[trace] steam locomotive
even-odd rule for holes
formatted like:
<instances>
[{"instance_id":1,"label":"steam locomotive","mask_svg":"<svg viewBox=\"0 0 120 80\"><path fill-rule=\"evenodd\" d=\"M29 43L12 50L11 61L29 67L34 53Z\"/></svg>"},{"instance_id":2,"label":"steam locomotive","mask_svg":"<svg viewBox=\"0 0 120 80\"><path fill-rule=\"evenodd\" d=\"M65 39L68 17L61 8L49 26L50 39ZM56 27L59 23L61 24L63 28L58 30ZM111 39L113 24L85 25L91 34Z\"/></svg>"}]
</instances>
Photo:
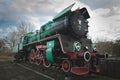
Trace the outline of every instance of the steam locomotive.
<instances>
[{"instance_id":1,"label":"steam locomotive","mask_svg":"<svg viewBox=\"0 0 120 80\"><path fill-rule=\"evenodd\" d=\"M77 75L82 75L87 74L91 72L99 72L99 59L102 58L106 58L107 55L100 55L96 50L96 48L90 39L87 38L88 28L88 23L87 19L90 18L89 14L86 8L77 9L73 11L71 11L71 9L74 5L74 3L63 10L53 18L53 20L48 22L42 26L41 26L40 30L35 30L37 31L28 33L21 37L20 41L13 47L13 54L15 55L15 59L19 61L21 60L28 61L33 64L39 65L43 64L47 68L53 65L55 65L61 68L64 72L68 73L69 72L73 73Z\"/></svg>"}]
</instances>

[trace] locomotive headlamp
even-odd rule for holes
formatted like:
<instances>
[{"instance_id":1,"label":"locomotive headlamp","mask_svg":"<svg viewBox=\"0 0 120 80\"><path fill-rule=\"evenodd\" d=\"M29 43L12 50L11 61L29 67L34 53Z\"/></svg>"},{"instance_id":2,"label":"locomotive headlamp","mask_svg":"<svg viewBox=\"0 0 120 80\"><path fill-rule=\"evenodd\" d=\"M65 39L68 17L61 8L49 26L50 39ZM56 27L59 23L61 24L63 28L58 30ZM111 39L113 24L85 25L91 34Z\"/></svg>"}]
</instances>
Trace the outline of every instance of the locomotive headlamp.
<instances>
[{"instance_id":1,"label":"locomotive headlamp","mask_svg":"<svg viewBox=\"0 0 120 80\"><path fill-rule=\"evenodd\" d=\"M89 49L87 45L85 48L87 51Z\"/></svg>"},{"instance_id":2,"label":"locomotive headlamp","mask_svg":"<svg viewBox=\"0 0 120 80\"><path fill-rule=\"evenodd\" d=\"M76 41L75 41L73 45L73 50L78 52L79 50L80 52L81 46L80 42Z\"/></svg>"}]
</instances>

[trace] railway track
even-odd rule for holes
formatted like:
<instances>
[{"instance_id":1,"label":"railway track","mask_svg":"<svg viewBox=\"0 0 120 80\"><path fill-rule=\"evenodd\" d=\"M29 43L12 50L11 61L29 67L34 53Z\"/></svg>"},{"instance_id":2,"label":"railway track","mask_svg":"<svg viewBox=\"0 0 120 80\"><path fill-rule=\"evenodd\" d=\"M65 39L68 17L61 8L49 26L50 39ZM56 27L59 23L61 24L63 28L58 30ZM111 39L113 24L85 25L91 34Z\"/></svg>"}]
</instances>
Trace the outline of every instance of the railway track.
<instances>
[{"instance_id":1,"label":"railway track","mask_svg":"<svg viewBox=\"0 0 120 80\"><path fill-rule=\"evenodd\" d=\"M62 70L60 70L60 68L53 66L52 67L48 69L41 65L39 66L28 63L15 63L8 61L0 61L0 80L65 80L65 77L68 76L69 76L62 72ZM88 76L90 75L81 76L77 76L72 74L70 74L70 78L72 78L69 80L89 80L87 79L92 80L118 80L120 79L115 79L103 76L97 75Z\"/></svg>"},{"instance_id":2,"label":"railway track","mask_svg":"<svg viewBox=\"0 0 120 80\"><path fill-rule=\"evenodd\" d=\"M58 67L53 66L49 68L46 68L42 65L38 66L33 64L31 64L28 62L26 63L20 63L20 64L35 70L42 73L43 74L47 75L51 77L56 80L65 80L65 78L66 76L72 78L69 80L89 80L87 79L92 80L120 80L120 79L116 79L104 76L92 74L93 75L89 75L79 76L72 74L67 74L69 73L66 74Z\"/></svg>"}]
</instances>

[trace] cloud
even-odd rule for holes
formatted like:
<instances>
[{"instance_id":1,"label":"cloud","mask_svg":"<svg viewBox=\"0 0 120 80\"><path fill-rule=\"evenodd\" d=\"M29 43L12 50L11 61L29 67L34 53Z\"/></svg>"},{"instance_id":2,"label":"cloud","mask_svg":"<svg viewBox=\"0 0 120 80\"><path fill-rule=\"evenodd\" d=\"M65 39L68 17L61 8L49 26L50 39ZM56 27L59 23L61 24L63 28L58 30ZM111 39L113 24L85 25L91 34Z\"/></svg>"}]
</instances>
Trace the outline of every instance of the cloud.
<instances>
[{"instance_id":1,"label":"cloud","mask_svg":"<svg viewBox=\"0 0 120 80\"><path fill-rule=\"evenodd\" d=\"M6 32L7 28L14 26L20 21L25 21L23 20L33 23L36 27L36 29L40 29L40 26L46 23L47 21L52 20L52 19L62 8L63 10L65 6L66 7L71 4L74 3L70 0L68 1L70 2L65 2L58 0L59 1L53 0L45 0L47 1L41 0L0 0L0 29L4 29L6 31L1 34L4 34ZM60 3L60 5L57 4Z\"/></svg>"},{"instance_id":2,"label":"cloud","mask_svg":"<svg viewBox=\"0 0 120 80\"><path fill-rule=\"evenodd\" d=\"M0 29L0 33L1 32L4 30Z\"/></svg>"},{"instance_id":3,"label":"cloud","mask_svg":"<svg viewBox=\"0 0 120 80\"><path fill-rule=\"evenodd\" d=\"M2 38L7 37L5 36L9 34L7 33L9 33L16 30L16 27L15 26L9 27L11 26L8 27L0 28L0 38Z\"/></svg>"},{"instance_id":4,"label":"cloud","mask_svg":"<svg viewBox=\"0 0 120 80\"><path fill-rule=\"evenodd\" d=\"M113 6L120 6L119 3L120 5L120 1L118 0L103 0L105 1L99 0L91 0L93 1L85 0L77 0L79 1L86 4L91 7L91 9L105 8L111 8Z\"/></svg>"},{"instance_id":5,"label":"cloud","mask_svg":"<svg viewBox=\"0 0 120 80\"><path fill-rule=\"evenodd\" d=\"M108 15L107 13L106 17L109 16L116 15L120 15L120 0L103 0L105 1L99 0L91 0L93 1L85 0L77 0L84 3L89 6L90 6L91 10L94 10L102 8L103 9L110 9Z\"/></svg>"},{"instance_id":6,"label":"cloud","mask_svg":"<svg viewBox=\"0 0 120 80\"><path fill-rule=\"evenodd\" d=\"M62 0L0 0L0 33L4 35L9 31L11 30L11 26L12 27L14 28L17 22L25 20L26 21L33 23L36 27L36 29L40 29L40 26L46 23L47 21L52 20L55 15L63 9L68 6L75 2L76 2L75 6L72 8L75 9L78 7L83 8L81 7L85 7L87 8L89 13L91 17L88 21L89 21L89 26L90 24L89 30L89 34L91 37L93 41L102 40L115 40L119 38L120 38L120 27L119 29L120 23L120 1L118 0L103 0L105 1L99 0Z\"/></svg>"},{"instance_id":7,"label":"cloud","mask_svg":"<svg viewBox=\"0 0 120 80\"><path fill-rule=\"evenodd\" d=\"M116 15L120 16L120 7L113 7L115 6L111 7L109 13L105 16L109 17L110 16L115 16Z\"/></svg>"},{"instance_id":8,"label":"cloud","mask_svg":"<svg viewBox=\"0 0 120 80\"><path fill-rule=\"evenodd\" d=\"M116 40L119 36L120 38L120 36L116 34L120 34L120 26L119 28L120 24L120 20L119 22L120 16L119 15L115 15L107 16L108 12L109 14L109 9L106 9L100 8L98 9L97 9L91 12L91 19L89 21L90 29L89 27L90 31L89 34L91 35L93 40L104 40L111 41ZM106 16L108 17L105 17Z\"/></svg>"},{"instance_id":9,"label":"cloud","mask_svg":"<svg viewBox=\"0 0 120 80\"><path fill-rule=\"evenodd\" d=\"M89 20L89 26L90 24L89 30L89 34L92 38L93 41L103 40L104 42L104 40L111 41L118 39L120 39L120 26L119 28L120 24L120 1L118 0L103 0L105 1L97 0L91 0L93 1L85 0L76 0L79 1L81 4L81 2L85 4L86 5L91 17Z\"/></svg>"}]
</instances>

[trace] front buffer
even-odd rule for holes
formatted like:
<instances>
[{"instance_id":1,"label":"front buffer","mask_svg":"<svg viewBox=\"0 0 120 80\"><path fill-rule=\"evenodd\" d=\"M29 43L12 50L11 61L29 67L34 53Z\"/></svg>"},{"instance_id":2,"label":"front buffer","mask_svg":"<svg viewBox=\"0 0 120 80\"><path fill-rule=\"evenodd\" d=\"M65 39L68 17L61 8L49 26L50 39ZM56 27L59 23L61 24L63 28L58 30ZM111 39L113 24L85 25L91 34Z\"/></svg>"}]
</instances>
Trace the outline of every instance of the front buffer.
<instances>
[{"instance_id":1,"label":"front buffer","mask_svg":"<svg viewBox=\"0 0 120 80\"><path fill-rule=\"evenodd\" d=\"M74 52L70 53L66 53L71 57L68 59L63 60L62 65L62 70L65 72L70 72L77 75L81 75L88 74L90 70L89 68L89 64L91 57L90 53L87 51L83 53L78 53Z\"/></svg>"}]
</instances>

